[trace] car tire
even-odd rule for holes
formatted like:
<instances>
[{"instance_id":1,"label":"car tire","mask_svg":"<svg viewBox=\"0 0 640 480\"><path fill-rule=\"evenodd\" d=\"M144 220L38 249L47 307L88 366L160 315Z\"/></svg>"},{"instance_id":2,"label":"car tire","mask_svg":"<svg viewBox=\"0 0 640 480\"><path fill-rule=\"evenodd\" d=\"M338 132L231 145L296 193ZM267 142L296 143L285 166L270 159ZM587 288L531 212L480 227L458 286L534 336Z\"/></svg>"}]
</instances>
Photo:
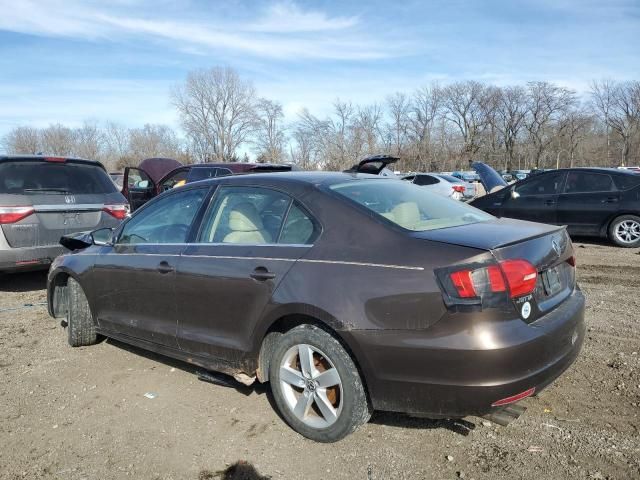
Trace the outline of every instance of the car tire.
<instances>
[{"instance_id":1,"label":"car tire","mask_svg":"<svg viewBox=\"0 0 640 480\"><path fill-rule=\"evenodd\" d=\"M274 401L282 417L295 431L312 440L325 443L338 441L354 431L361 425L368 421L372 413L358 369L349 354L336 338L320 328L312 325L301 325L291 330L279 338L274 348L269 367L269 378ZM309 362L303 363L302 358L313 359L313 363Z\"/></svg>"},{"instance_id":2,"label":"car tire","mask_svg":"<svg viewBox=\"0 0 640 480\"><path fill-rule=\"evenodd\" d=\"M97 343L97 335L95 323L93 319L87 299L79 283L73 278L69 278L67 285L67 302L67 324L68 344L74 347L91 345Z\"/></svg>"},{"instance_id":3,"label":"car tire","mask_svg":"<svg viewBox=\"0 0 640 480\"><path fill-rule=\"evenodd\" d=\"M640 247L640 217L633 215L623 215L614 219L609 226L608 233L609 239L616 245L621 247L630 248Z\"/></svg>"}]
</instances>

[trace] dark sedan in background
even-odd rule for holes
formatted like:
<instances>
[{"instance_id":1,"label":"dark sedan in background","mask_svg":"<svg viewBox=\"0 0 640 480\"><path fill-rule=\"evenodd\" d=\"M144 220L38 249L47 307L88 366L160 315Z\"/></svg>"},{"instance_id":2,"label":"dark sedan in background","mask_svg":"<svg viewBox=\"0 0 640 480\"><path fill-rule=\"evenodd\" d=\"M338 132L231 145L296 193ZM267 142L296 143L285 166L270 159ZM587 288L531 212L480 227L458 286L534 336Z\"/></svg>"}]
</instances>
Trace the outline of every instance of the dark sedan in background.
<instances>
[{"instance_id":1,"label":"dark sedan in background","mask_svg":"<svg viewBox=\"0 0 640 480\"><path fill-rule=\"evenodd\" d=\"M150 158L142 161L138 167L126 167L124 174L124 183L123 194L128 198L132 211L140 207L150 199L174 187L201 180L243 173L257 173L291 171L293 166L281 164L237 162L219 163L204 163L184 165L175 160L166 158Z\"/></svg>"},{"instance_id":2,"label":"dark sedan in background","mask_svg":"<svg viewBox=\"0 0 640 480\"><path fill-rule=\"evenodd\" d=\"M477 162L475 166L487 191L492 193L471 201L472 205L496 216L514 218L558 225L566 225L570 234L608 238L613 243L622 247L640 247L640 176L630 171L610 168L575 168L544 171L512 185L508 185L492 168Z\"/></svg>"},{"instance_id":3,"label":"dark sedan in background","mask_svg":"<svg viewBox=\"0 0 640 480\"><path fill-rule=\"evenodd\" d=\"M62 240L75 251L57 258L48 275L49 314L65 321L71 346L90 345L103 335L231 375L248 385L256 379L270 383L276 405L286 422L303 435L322 442L337 441L368 420L373 409L413 413L437 418L482 415L505 425L525 410L513 403L541 391L575 361L584 337L584 298L575 282L575 258L571 242L564 228L495 217L407 182L367 174L295 172L232 176L189 184L166 192L141 208L116 229Z\"/></svg>"}]
</instances>

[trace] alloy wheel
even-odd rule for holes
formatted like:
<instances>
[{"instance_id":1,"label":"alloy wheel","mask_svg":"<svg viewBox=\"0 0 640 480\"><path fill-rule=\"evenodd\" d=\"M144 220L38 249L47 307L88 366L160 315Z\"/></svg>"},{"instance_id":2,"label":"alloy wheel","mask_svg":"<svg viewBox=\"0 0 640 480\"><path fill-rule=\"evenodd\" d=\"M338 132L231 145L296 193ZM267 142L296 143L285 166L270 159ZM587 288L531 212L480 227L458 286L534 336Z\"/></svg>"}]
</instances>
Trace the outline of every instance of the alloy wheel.
<instances>
[{"instance_id":1,"label":"alloy wheel","mask_svg":"<svg viewBox=\"0 0 640 480\"><path fill-rule=\"evenodd\" d=\"M315 347L307 344L300 344L292 347L286 352L281 363L279 375L283 394L287 406L298 419L308 426L319 429L328 427L336 422L342 410L343 400L342 396L343 390L340 376L332 361L321 351Z\"/></svg>"},{"instance_id":2,"label":"alloy wheel","mask_svg":"<svg viewBox=\"0 0 640 480\"><path fill-rule=\"evenodd\" d=\"M631 244L638 241L640 238L640 222L633 220L624 220L617 225L615 229L615 234L617 239L621 242L627 244Z\"/></svg>"}]
</instances>

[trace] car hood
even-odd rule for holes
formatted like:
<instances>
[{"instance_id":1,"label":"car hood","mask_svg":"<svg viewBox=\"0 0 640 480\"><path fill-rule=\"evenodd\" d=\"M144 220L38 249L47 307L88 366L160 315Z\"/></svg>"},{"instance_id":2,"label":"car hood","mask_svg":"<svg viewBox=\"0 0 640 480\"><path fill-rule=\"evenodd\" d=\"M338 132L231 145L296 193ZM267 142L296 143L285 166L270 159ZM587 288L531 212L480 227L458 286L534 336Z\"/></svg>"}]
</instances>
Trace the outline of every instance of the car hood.
<instances>
[{"instance_id":1,"label":"car hood","mask_svg":"<svg viewBox=\"0 0 640 480\"><path fill-rule=\"evenodd\" d=\"M161 158L148 158L144 160L139 164L139 168L145 172L151 179L154 183L158 183L163 177L176 168L183 166L183 164L175 159L167 158Z\"/></svg>"},{"instance_id":2,"label":"car hood","mask_svg":"<svg viewBox=\"0 0 640 480\"><path fill-rule=\"evenodd\" d=\"M473 162L472 167L480 177L480 180L484 187L487 193L494 191L498 187L502 188L507 186L508 184L493 168L482 162Z\"/></svg>"},{"instance_id":3,"label":"car hood","mask_svg":"<svg viewBox=\"0 0 640 480\"><path fill-rule=\"evenodd\" d=\"M421 232L417 232L413 235L418 238L485 250L492 250L526 240L546 235L550 233L564 229L564 226L555 226L507 218L496 218L489 221L470 224Z\"/></svg>"}]
</instances>

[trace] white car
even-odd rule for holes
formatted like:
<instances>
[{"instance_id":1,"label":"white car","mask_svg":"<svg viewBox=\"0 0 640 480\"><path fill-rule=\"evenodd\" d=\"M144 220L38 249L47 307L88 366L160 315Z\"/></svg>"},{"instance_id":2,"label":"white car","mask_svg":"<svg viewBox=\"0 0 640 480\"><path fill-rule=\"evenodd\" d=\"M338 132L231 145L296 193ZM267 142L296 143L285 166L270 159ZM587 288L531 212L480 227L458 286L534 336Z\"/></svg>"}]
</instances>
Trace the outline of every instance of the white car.
<instances>
[{"instance_id":1,"label":"white car","mask_svg":"<svg viewBox=\"0 0 640 480\"><path fill-rule=\"evenodd\" d=\"M463 200L471 193L467 191L468 184L453 177L450 180L446 175L422 173L417 173L415 174L410 174L402 177L402 180L408 181L417 185L426 187L435 193L458 200Z\"/></svg>"}]
</instances>

